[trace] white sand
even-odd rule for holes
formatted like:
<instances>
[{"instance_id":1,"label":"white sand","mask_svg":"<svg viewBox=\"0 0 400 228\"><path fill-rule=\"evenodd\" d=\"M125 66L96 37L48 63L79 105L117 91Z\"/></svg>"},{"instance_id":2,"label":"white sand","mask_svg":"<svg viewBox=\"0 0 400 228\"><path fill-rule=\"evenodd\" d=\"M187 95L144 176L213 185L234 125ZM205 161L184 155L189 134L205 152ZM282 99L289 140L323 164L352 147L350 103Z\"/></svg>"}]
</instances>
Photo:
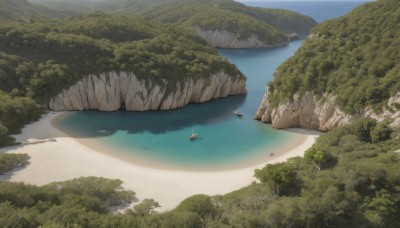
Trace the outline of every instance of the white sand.
<instances>
[{"instance_id":1,"label":"white sand","mask_svg":"<svg viewBox=\"0 0 400 228\"><path fill-rule=\"evenodd\" d=\"M29 166L9 174L0 176L0 180L5 180L17 182L24 182L37 185L43 185L50 182L67 180L83 176L96 176L123 180L123 187L135 191L138 199L153 198L162 205L161 211L172 209L184 199L192 195L201 193L210 195L223 194L245 187L255 180L253 176L254 169L263 167L268 163L282 162L291 157L303 156L305 150L310 147L318 136L318 132L295 129L289 130L295 134L304 134L308 136L302 144L286 153L272 157L268 162L242 169L213 172L198 172L165 170L148 168L132 164L117 158L100 153L84 145L55 128L51 124L51 119L60 114L50 113L43 116L41 120L25 127L20 135L15 136L22 144L21 146L4 148L0 150L9 153L27 153L31 157Z\"/></svg>"}]
</instances>

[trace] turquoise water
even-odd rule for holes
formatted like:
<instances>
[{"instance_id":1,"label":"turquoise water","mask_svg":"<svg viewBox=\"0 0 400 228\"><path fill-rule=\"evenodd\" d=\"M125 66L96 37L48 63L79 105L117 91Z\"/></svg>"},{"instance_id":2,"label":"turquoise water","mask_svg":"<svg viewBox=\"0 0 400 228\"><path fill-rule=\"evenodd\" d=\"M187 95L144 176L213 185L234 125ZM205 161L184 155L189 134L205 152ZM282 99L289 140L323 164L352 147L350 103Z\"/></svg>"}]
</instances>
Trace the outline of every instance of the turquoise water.
<instances>
[{"instance_id":1,"label":"turquoise water","mask_svg":"<svg viewBox=\"0 0 400 228\"><path fill-rule=\"evenodd\" d=\"M83 138L95 138L98 143L117 153L122 153L138 159L142 162L157 163L176 168L216 168L230 165L252 163L259 159L265 158L274 150L285 145L294 136L286 132L274 130L268 125L253 120L254 115L261 101L265 89L266 83L272 79L273 73L277 67L300 47L303 41L295 41L288 46L271 49L219 50L219 53L227 58L239 68L247 77L247 86L248 94L244 96L234 96L209 102L204 104L191 104L181 109L169 111L147 112L134 112L118 111L109 113L93 111L73 112L58 120L58 125L69 132L79 135ZM192 141L188 140L192 127L199 136L198 140ZM236 109L245 114L241 119L232 114Z\"/></svg>"},{"instance_id":2,"label":"turquoise water","mask_svg":"<svg viewBox=\"0 0 400 228\"><path fill-rule=\"evenodd\" d=\"M281 63L294 54L301 45L303 41L294 41L289 46L270 49L219 50L219 53L227 58L239 68L247 77L247 86L248 94L244 96L236 96L213 101L203 104L192 104L178 110L154 112L130 112L120 111L109 113L92 111L78 112L72 112L58 120L58 125L67 131L83 138L94 139L99 145L116 154L123 154L125 158L147 163L147 165L155 164L178 169L216 169L231 165L256 163L261 162L273 151L284 146L293 139L293 135L283 131L272 130L268 125L252 120L254 115L261 101L267 82L271 80L276 69ZM246 3L250 5L291 9L311 16L320 22L330 18L340 16L363 2L285 2L262 2ZM188 140L192 128L199 134L199 138L192 142ZM236 110L240 110L244 115L241 119L231 113Z\"/></svg>"}]
</instances>

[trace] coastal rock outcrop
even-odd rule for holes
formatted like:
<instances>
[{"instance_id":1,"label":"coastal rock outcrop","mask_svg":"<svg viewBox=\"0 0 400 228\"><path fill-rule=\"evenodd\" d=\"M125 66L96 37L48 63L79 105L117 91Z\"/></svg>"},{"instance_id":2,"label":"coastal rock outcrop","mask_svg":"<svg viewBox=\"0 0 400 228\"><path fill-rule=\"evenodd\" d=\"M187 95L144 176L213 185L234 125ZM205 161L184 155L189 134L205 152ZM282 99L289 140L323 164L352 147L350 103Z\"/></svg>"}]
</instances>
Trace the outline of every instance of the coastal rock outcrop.
<instances>
[{"instance_id":1,"label":"coastal rock outcrop","mask_svg":"<svg viewBox=\"0 0 400 228\"><path fill-rule=\"evenodd\" d=\"M274 108L271 107L269 101L269 92L266 91L254 119L256 119L266 123L271 123L273 128L278 129L297 127L322 131L327 131L350 122L355 119L362 117L369 117L381 121L389 118L394 119L390 126L393 127L400 127L400 111L395 107L400 105L400 92L399 92L388 100L388 107L378 114L373 111L372 108L368 107L355 115L351 115L341 111L335 102L336 97L332 95L315 96L312 92L306 92L303 96L295 95L291 101L281 104Z\"/></svg>"},{"instance_id":2,"label":"coastal rock outcrop","mask_svg":"<svg viewBox=\"0 0 400 228\"><path fill-rule=\"evenodd\" d=\"M222 72L213 75L208 79L188 79L181 82L176 82L172 91L168 91L168 83L165 79L162 83L157 84L147 80L139 80L133 73L127 72L109 72L98 75L88 75L74 85L69 88L64 90L51 100L48 105L49 109L57 111L87 110L91 109L105 111L114 111L119 109L123 106L129 111L166 110L174 109L182 107L191 102L195 103L208 101L213 99L246 93L246 80L238 76L232 77Z\"/></svg>"},{"instance_id":3,"label":"coastal rock outcrop","mask_svg":"<svg viewBox=\"0 0 400 228\"><path fill-rule=\"evenodd\" d=\"M260 41L258 36L254 34L251 34L250 37L245 40L239 40L236 35L228 31L224 30L206 30L201 28L195 25L192 29L210 45L216 48L257 48L272 47L271 45L267 45ZM280 44L273 45L274 47L286 45L288 43L278 43Z\"/></svg>"}]
</instances>

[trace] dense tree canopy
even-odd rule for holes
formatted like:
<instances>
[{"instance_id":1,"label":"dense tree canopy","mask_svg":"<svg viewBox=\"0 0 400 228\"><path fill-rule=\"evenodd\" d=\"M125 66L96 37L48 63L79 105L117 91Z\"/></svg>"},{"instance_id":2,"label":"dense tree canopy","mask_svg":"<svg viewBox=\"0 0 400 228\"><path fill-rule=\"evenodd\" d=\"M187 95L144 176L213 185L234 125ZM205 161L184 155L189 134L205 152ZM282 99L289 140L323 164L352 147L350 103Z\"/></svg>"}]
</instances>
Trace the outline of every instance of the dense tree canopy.
<instances>
[{"instance_id":1,"label":"dense tree canopy","mask_svg":"<svg viewBox=\"0 0 400 228\"><path fill-rule=\"evenodd\" d=\"M2 0L0 3L0 19L26 19L34 17L50 17L65 16L70 15L66 12L55 10L51 10L41 5L32 4L26 0Z\"/></svg>"},{"instance_id":2,"label":"dense tree canopy","mask_svg":"<svg viewBox=\"0 0 400 228\"><path fill-rule=\"evenodd\" d=\"M270 186L272 191L275 195L279 196L285 193L293 192L296 187L295 187L297 180L297 175L296 170L287 163L280 163L276 164L269 164L262 169L255 169L255 175L261 182Z\"/></svg>"},{"instance_id":3,"label":"dense tree canopy","mask_svg":"<svg viewBox=\"0 0 400 228\"><path fill-rule=\"evenodd\" d=\"M237 38L241 40L249 38L252 35L256 35L266 46L274 46L283 44L288 42L288 34L297 33L304 36L317 24L314 20L306 16L286 10L278 10L249 7L237 2L225 0L220 1L216 0L204 0L202 1L188 1L184 3L167 4L151 8L141 13L143 17L163 23L178 25L190 28L195 26L207 30L225 30L235 34Z\"/></svg>"},{"instance_id":4,"label":"dense tree canopy","mask_svg":"<svg viewBox=\"0 0 400 228\"><path fill-rule=\"evenodd\" d=\"M319 25L312 31L311 35L293 57L280 66L275 75L274 79L269 85L269 89L272 93L270 100L273 106L292 98L295 93L302 94L308 91L312 91L316 94L332 93L337 95L337 103L342 110L352 114L369 105L378 110L387 102L388 98L400 90L400 82L399 78L400 66L400 30L396 29L400 23L400 2L396 0L381 0L362 5L347 15L336 19L330 20Z\"/></svg>"},{"instance_id":5,"label":"dense tree canopy","mask_svg":"<svg viewBox=\"0 0 400 228\"><path fill-rule=\"evenodd\" d=\"M12 154L0 153L0 175L5 174L3 173L11 171L15 168L22 167L28 164L28 162L29 156L26 154Z\"/></svg>"},{"instance_id":6,"label":"dense tree canopy","mask_svg":"<svg viewBox=\"0 0 400 228\"><path fill-rule=\"evenodd\" d=\"M22 127L26 124L34 121L39 118L43 111L42 107L36 103L33 99L29 97L11 96L4 92L0 90L0 147L14 144L14 139L10 138L8 134L15 134L20 133Z\"/></svg>"},{"instance_id":7,"label":"dense tree canopy","mask_svg":"<svg viewBox=\"0 0 400 228\"><path fill-rule=\"evenodd\" d=\"M121 190L121 181L117 180L109 180L102 178L89 177L71 180L66 182L54 183L41 187L17 183L0 182L0 224L7 227L36 227L40 225L44 225L52 227L67 227L71 226L86 227L139 227L137 220L131 216L114 216L109 214L110 206L120 205L127 202L131 202L134 198L135 194L130 191Z\"/></svg>"},{"instance_id":8,"label":"dense tree canopy","mask_svg":"<svg viewBox=\"0 0 400 228\"><path fill-rule=\"evenodd\" d=\"M267 9L246 6L243 4L230 0L128 0L105 1L103 0L92 1L78 0L73 1L61 0L56 1L52 0L36 0L31 4L24 0L20 0L16 7L21 12L25 12L25 14L20 13L20 17L14 13L13 7L10 8L11 1L7 0L6 3L0 3L0 8L4 8L4 18L24 19L29 15L36 17L57 17L70 16L101 11L115 15L139 15L149 19L168 24L180 25L190 28L197 26L207 30L226 30L231 32L241 39L246 39L253 34L257 35L262 42L269 46L281 45L288 42L288 35L294 33L304 36L317 24L314 20L307 16L287 10ZM124 32L127 28L114 25L116 33ZM26 9L36 9L33 13ZM51 8L47 10L44 6Z\"/></svg>"},{"instance_id":9,"label":"dense tree canopy","mask_svg":"<svg viewBox=\"0 0 400 228\"><path fill-rule=\"evenodd\" d=\"M111 16L101 13L61 20L13 21L0 21L0 47L5 58L0 63L1 89L10 92L15 89L22 95L26 95L32 97L38 101L43 102L53 97L63 89L74 83L85 75L111 71L130 71L134 73L140 78L145 78L160 83L165 79L169 82L186 80L184 78L202 77L207 79L213 74L223 70L231 76L243 75L225 59L221 58L215 50L210 47L200 38L192 32L185 30L148 22L136 17L121 17ZM175 83L169 83L172 87Z\"/></svg>"},{"instance_id":10,"label":"dense tree canopy","mask_svg":"<svg viewBox=\"0 0 400 228\"><path fill-rule=\"evenodd\" d=\"M198 214L199 216L203 218L210 217L214 217L216 213L216 209L210 196L199 194L201 195L195 195L188 198L183 201L177 206L176 211L188 212L192 212Z\"/></svg>"}]
</instances>

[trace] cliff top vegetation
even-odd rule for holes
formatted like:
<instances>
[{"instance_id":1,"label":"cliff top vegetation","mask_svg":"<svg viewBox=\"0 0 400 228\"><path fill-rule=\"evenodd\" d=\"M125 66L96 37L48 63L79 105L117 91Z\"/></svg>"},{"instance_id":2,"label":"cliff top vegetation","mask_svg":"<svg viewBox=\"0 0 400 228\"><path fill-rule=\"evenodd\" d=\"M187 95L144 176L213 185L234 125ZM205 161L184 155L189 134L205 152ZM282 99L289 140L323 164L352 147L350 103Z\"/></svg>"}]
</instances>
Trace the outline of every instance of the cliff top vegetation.
<instances>
[{"instance_id":1,"label":"cliff top vegetation","mask_svg":"<svg viewBox=\"0 0 400 228\"><path fill-rule=\"evenodd\" d=\"M268 46L273 46L285 44L292 38L291 34L297 34L301 36L306 36L311 29L317 24L313 19L307 16L287 10L273 9L266 9L247 6L241 3L230 0L203 0L199 1L189 0L171 0L163 1L159 0L149 1L136 0L98 1L93 1L77 0L73 1L57 0L37 0L30 3L24 0L20 0L16 7L10 7L11 3L6 2L0 4L0 6L3 10L2 18L9 19L28 19L31 17L58 17L75 16L80 14L91 13L102 11L108 14L127 16L137 15L149 19L168 24L179 25L187 28L191 28L197 26L207 30L225 30L234 34L240 39L246 39L253 35L258 36L261 42Z\"/></svg>"},{"instance_id":2,"label":"cliff top vegetation","mask_svg":"<svg viewBox=\"0 0 400 228\"><path fill-rule=\"evenodd\" d=\"M270 100L272 106L276 106L280 103L291 99L294 94L303 94L307 91L312 91L316 94L333 94L337 96L336 102L343 111L352 114L360 111L367 106L371 106L378 111L387 104L388 99L400 90L399 74L400 70L400 29L396 29L400 23L400 2L395 0L381 0L362 5L345 16L322 23L312 30L311 34L294 56L280 66L275 74L274 80L268 86L271 93Z\"/></svg>"},{"instance_id":3,"label":"cliff top vegetation","mask_svg":"<svg viewBox=\"0 0 400 228\"><path fill-rule=\"evenodd\" d=\"M16 95L29 96L39 101L45 101L59 93L62 89L67 88L85 75L113 71L130 71L134 73L140 78L150 79L157 83L167 80L172 87L174 82L188 78L202 77L206 78L217 72L223 71L234 77L239 76L244 77L237 69L194 33L186 30L144 21L145 20L135 17L128 17L112 16L101 13L57 20L0 21L0 48L3 56L0 68L1 81L0 88L8 93L14 90Z\"/></svg>"}]
</instances>

